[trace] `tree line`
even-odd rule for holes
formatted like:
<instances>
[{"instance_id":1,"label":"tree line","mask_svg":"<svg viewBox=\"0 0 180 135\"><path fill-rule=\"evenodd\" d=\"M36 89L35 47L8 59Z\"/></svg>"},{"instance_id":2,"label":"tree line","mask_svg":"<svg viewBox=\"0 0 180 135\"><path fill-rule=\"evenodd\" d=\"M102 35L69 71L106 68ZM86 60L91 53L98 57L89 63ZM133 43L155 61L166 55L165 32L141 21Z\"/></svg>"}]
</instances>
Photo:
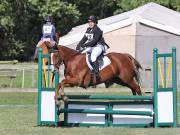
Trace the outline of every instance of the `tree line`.
<instances>
[{"instance_id":1,"label":"tree line","mask_svg":"<svg viewBox=\"0 0 180 135\"><path fill-rule=\"evenodd\" d=\"M20 61L27 61L31 60L32 56L33 56L35 47L37 43L40 38L42 26L44 22L44 16L51 15L55 24L57 31L62 36L71 30L72 27L85 23L88 16L91 15L95 15L100 19L124 12L125 12L151 2L155 2L162 5L174 10L180 11L180 0L0 0L0 56L0 60L8 60L17 59Z\"/></svg>"}]
</instances>

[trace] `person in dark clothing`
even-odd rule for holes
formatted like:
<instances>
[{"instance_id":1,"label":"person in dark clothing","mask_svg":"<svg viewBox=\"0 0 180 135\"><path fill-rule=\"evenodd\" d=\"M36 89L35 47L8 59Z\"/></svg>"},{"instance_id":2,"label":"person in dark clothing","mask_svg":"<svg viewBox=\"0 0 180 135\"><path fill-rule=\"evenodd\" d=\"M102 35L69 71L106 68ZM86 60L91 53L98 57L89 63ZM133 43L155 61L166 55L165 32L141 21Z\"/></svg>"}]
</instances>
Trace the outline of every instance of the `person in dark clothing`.
<instances>
[{"instance_id":1,"label":"person in dark clothing","mask_svg":"<svg viewBox=\"0 0 180 135\"><path fill-rule=\"evenodd\" d=\"M99 69L98 62L96 62L98 56L100 55L108 49L109 47L105 42L103 36L103 31L97 26L98 22L97 18L94 16L90 16L88 19L88 24L89 26L86 31L85 34L75 49L80 51L82 47L85 50L82 52L89 52L91 53L91 57L90 55L92 65L96 73L96 75L99 75Z\"/></svg>"}]
</instances>

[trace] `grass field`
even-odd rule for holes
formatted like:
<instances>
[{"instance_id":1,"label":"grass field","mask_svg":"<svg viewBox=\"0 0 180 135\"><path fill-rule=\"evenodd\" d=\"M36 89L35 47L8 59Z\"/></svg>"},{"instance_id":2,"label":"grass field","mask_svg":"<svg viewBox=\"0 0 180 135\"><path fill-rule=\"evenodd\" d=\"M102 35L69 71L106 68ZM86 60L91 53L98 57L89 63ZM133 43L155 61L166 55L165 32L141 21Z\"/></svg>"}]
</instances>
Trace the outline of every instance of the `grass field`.
<instances>
[{"instance_id":1,"label":"grass field","mask_svg":"<svg viewBox=\"0 0 180 135\"><path fill-rule=\"evenodd\" d=\"M53 135L57 134L62 135L102 135L100 134L107 135L113 135L117 134L122 135L136 135L134 134L141 135L179 135L180 133L180 128L160 128L154 129L156 128L134 128L112 127L105 128L101 127L89 127L91 128L85 127L64 128L58 127L38 127L36 126L37 106L37 93L25 92L12 92L14 93L6 92L0 92L0 135ZM180 112L180 106L179 108L180 98L179 92L178 95L178 112ZM180 122L180 115L178 115L178 119ZM121 94L123 93L118 93Z\"/></svg>"},{"instance_id":2,"label":"grass field","mask_svg":"<svg viewBox=\"0 0 180 135\"><path fill-rule=\"evenodd\" d=\"M34 79L34 86L32 86L32 69L26 69L24 73L24 79L25 77L24 82L24 87L27 88L37 88L37 69L34 70L33 81ZM14 79L12 87L15 88L21 88L22 86L23 70L17 70L16 74L16 78ZM9 87L10 83L10 78L7 77L3 78L1 76L0 81L0 87Z\"/></svg>"},{"instance_id":3,"label":"grass field","mask_svg":"<svg viewBox=\"0 0 180 135\"><path fill-rule=\"evenodd\" d=\"M23 69L24 71L24 87L27 88L33 88L33 87L37 88L37 65L38 67L37 63L32 63L34 62L30 63L31 62L27 63L18 63L14 65L12 64L2 64L0 65L0 69L17 69L16 72L16 78L14 80L12 87L15 88L20 88L22 87ZM4 77L0 77L0 87L9 87L10 83L10 78ZM7 75L11 74L11 72L0 72L0 75L4 74ZM32 80L34 80L34 84L32 86ZM31 72L34 71L33 73Z\"/></svg>"}]
</instances>

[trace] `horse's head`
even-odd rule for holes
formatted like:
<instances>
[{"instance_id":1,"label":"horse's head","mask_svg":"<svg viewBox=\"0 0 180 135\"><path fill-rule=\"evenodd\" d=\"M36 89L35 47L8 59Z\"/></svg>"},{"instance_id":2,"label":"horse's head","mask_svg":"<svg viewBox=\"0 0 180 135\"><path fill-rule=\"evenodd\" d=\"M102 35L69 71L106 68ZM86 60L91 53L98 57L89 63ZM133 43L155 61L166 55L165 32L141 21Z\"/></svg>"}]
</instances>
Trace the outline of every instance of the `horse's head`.
<instances>
[{"instance_id":1,"label":"horse's head","mask_svg":"<svg viewBox=\"0 0 180 135\"><path fill-rule=\"evenodd\" d=\"M38 47L36 47L34 56L34 60L37 61L38 61L38 48L42 48L42 54L48 54L48 48L51 48L52 46L50 42L49 41L46 41L42 42L42 44Z\"/></svg>"},{"instance_id":2,"label":"horse's head","mask_svg":"<svg viewBox=\"0 0 180 135\"><path fill-rule=\"evenodd\" d=\"M50 41L46 40L48 41L44 41L38 46L40 47L36 47L34 56L34 60L38 61L38 48L42 48L42 53L44 54L48 54L49 53L49 49L53 47L53 46ZM58 33L56 33L56 41L57 43L60 36L60 34Z\"/></svg>"},{"instance_id":3,"label":"horse's head","mask_svg":"<svg viewBox=\"0 0 180 135\"><path fill-rule=\"evenodd\" d=\"M52 72L58 71L60 66L63 62L63 58L62 55L59 55L63 53L62 52L58 50L57 52L53 53L51 58L53 66L53 70L52 68L53 71Z\"/></svg>"},{"instance_id":4,"label":"horse's head","mask_svg":"<svg viewBox=\"0 0 180 135\"><path fill-rule=\"evenodd\" d=\"M52 62L54 66L55 71L56 70L60 68L58 67L63 63L64 65L68 65L66 64L68 63L70 59L74 58L77 54L81 54L75 50L72 49L64 46L58 45L58 49L54 54L53 52L52 58Z\"/></svg>"}]
</instances>

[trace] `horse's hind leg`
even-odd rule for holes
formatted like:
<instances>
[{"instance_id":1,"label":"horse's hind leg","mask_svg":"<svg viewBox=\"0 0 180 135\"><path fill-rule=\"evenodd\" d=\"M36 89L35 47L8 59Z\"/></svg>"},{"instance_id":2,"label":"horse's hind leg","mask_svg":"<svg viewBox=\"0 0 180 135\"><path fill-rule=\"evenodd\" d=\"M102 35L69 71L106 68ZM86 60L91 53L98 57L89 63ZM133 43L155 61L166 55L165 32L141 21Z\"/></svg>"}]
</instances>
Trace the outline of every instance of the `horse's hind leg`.
<instances>
[{"instance_id":1,"label":"horse's hind leg","mask_svg":"<svg viewBox=\"0 0 180 135\"><path fill-rule=\"evenodd\" d=\"M131 88L130 88L132 92L133 95L136 95L136 91L135 91Z\"/></svg>"},{"instance_id":2,"label":"horse's hind leg","mask_svg":"<svg viewBox=\"0 0 180 135\"><path fill-rule=\"evenodd\" d=\"M142 93L140 87L135 81L136 80L132 80L129 84L128 82L127 85L131 90L134 96L135 94L136 96L136 92L138 95L142 95Z\"/></svg>"},{"instance_id":3,"label":"horse's hind leg","mask_svg":"<svg viewBox=\"0 0 180 135\"><path fill-rule=\"evenodd\" d=\"M119 78L115 78L111 81L117 84L125 86L131 89L133 95L139 94L137 95L142 95L140 87L137 83L133 80L129 82L127 81L123 81Z\"/></svg>"}]
</instances>

